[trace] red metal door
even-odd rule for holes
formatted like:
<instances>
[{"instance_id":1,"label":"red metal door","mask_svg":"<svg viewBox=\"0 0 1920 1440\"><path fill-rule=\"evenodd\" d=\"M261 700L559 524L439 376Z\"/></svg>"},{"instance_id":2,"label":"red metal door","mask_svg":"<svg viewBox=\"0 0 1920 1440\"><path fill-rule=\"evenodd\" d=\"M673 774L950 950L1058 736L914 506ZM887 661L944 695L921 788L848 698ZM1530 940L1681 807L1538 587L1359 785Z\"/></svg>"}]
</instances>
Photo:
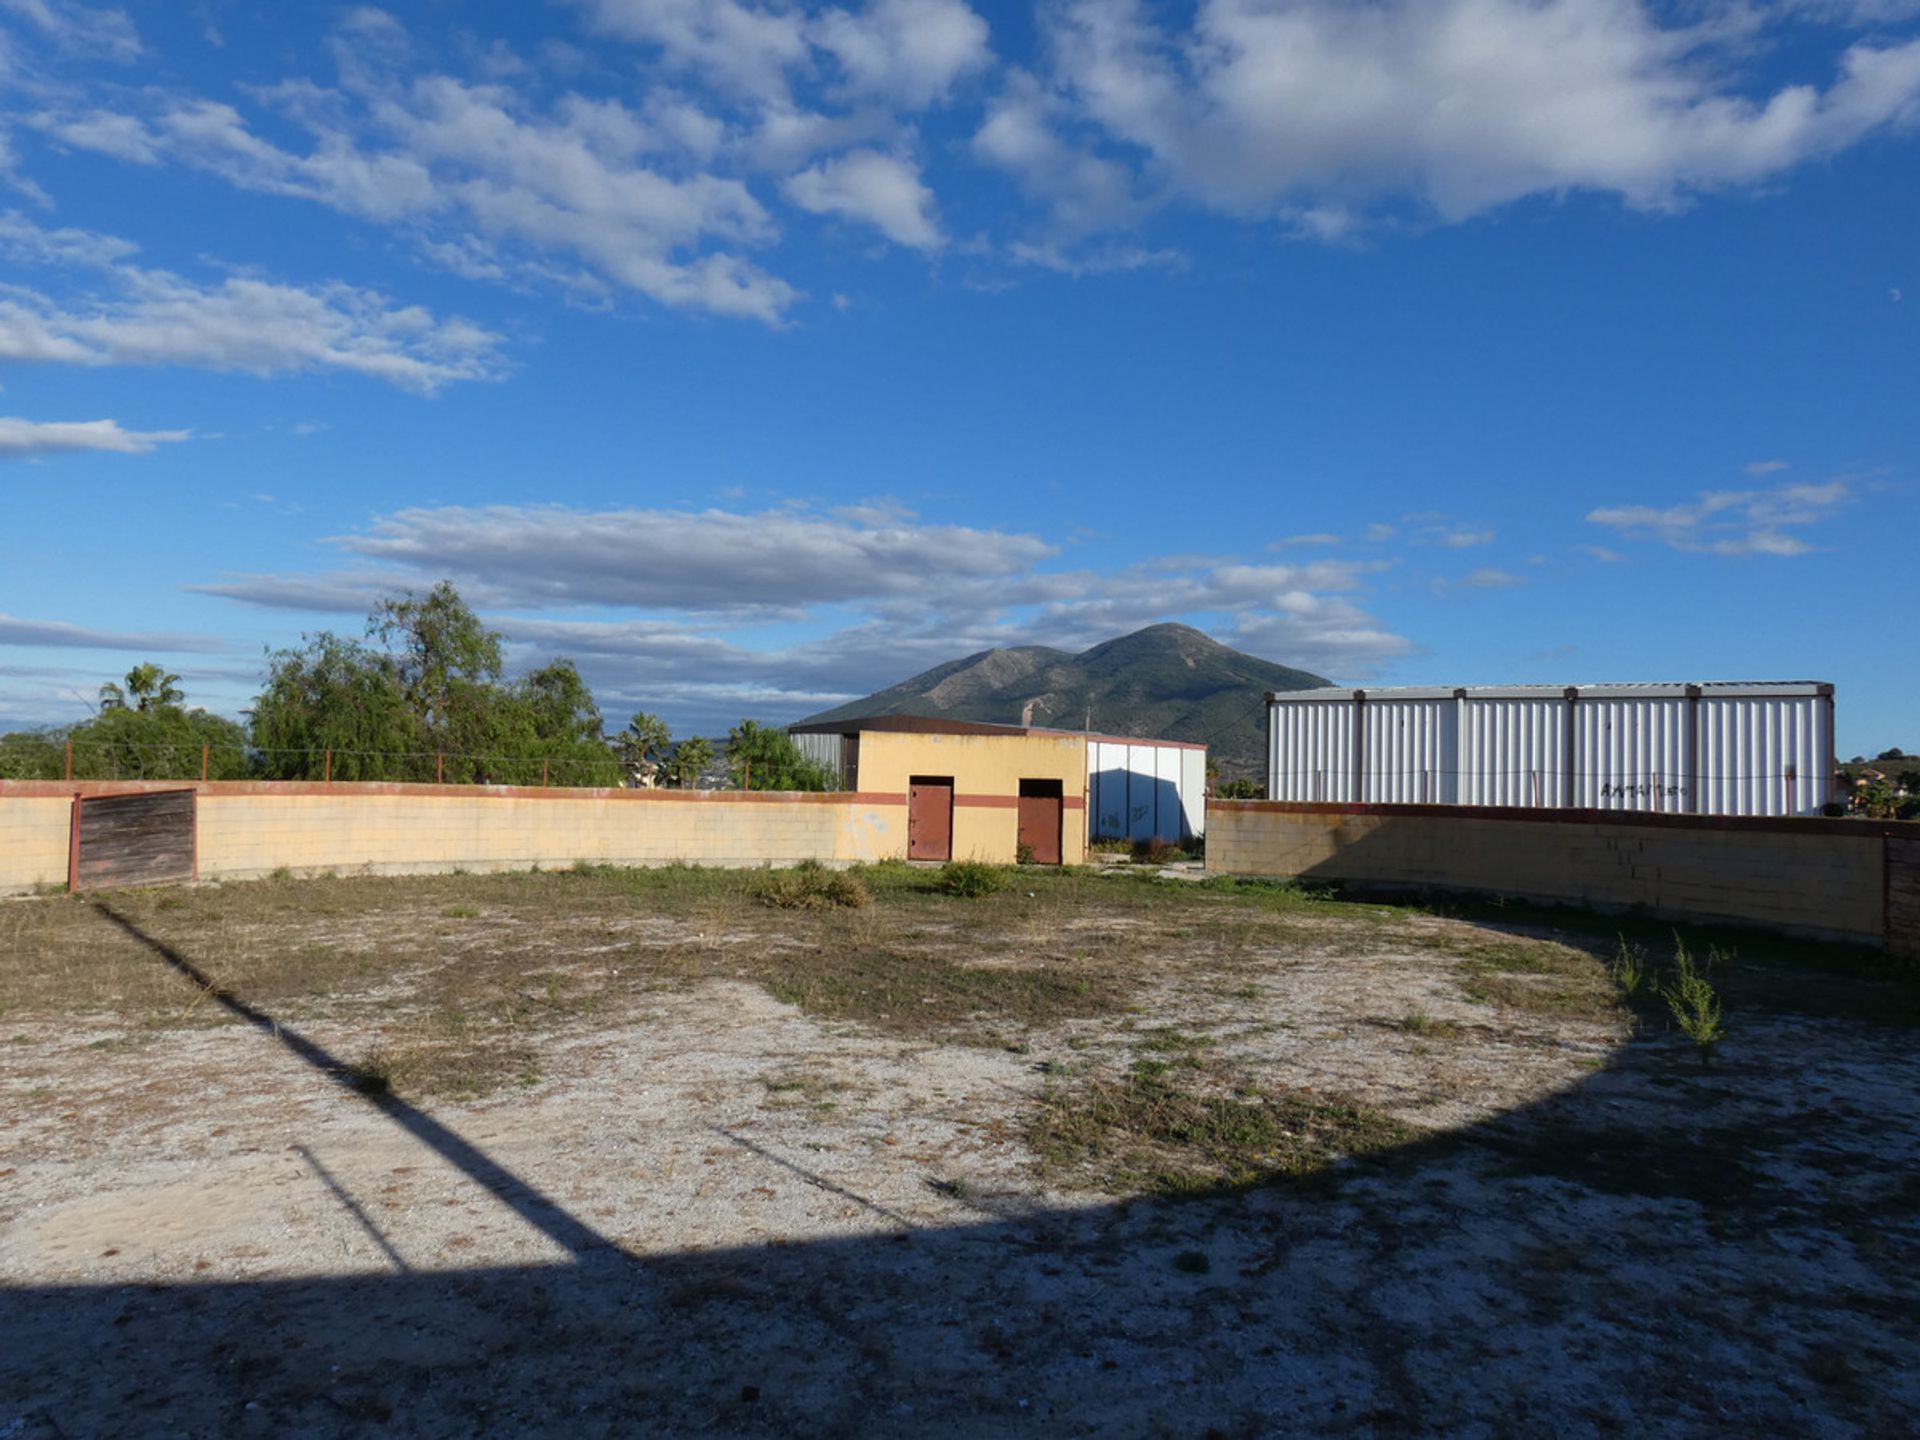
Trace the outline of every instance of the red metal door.
<instances>
[{"instance_id":1,"label":"red metal door","mask_svg":"<svg viewBox=\"0 0 1920 1440\"><path fill-rule=\"evenodd\" d=\"M1019 785L1018 812L1018 843L1030 863L1059 865L1062 861L1063 787L1059 780L1020 780Z\"/></svg>"},{"instance_id":2,"label":"red metal door","mask_svg":"<svg viewBox=\"0 0 1920 1440\"><path fill-rule=\"evenodd\" d=\"M953 790L953 777L913 776L909 781L908 859L948 861L951 857Z\"/></svg>"}]
</instances>

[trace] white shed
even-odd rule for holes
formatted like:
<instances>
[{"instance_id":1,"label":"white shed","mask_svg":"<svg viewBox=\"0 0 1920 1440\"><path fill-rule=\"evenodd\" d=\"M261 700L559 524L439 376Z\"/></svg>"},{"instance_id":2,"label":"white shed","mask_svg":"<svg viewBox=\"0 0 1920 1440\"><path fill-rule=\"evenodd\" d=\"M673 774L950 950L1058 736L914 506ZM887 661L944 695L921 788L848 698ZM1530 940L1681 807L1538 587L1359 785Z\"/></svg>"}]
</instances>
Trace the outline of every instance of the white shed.
<instances>
[{"instance_id":1,"label":"white shed","mask_svg":"<svg viewBox=\"0 0 1920 1440\"><path fill-rule=\"evenodd\" d=\"M1817 815L1833 796L1833 686L1823 682L1717 682L1709 683L1541 687L1322 689L1268 695L1268 796L1278 800L1583 808L1759 816Z\"/></svg>"}]
</instances>

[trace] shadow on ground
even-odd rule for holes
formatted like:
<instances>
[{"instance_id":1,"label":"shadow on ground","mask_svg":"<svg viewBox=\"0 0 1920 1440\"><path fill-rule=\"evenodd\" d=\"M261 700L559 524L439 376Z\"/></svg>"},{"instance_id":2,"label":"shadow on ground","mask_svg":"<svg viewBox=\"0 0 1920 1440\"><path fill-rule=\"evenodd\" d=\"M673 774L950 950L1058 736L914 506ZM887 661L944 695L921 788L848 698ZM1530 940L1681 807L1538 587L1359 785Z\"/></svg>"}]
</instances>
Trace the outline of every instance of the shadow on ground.
<instances>
[{"instance_id":1,"label":"shadow on ground","mask_svg":"<svg viewBox=\"0 0 1920 1440\"><path fill-rule=\"evenodd\" d=\"M392 1095L369 1095L387 1116L553 1239L571 1258L543 1268L409 1271L360 1211L395 1273L271 1282L18 1288L1 1295L0 1437L149 1434L1285 1435L1899 1434L1920 1409L1914 1292L1920 1195L1911 1032L1784 1015L1756 1018L1712 1072L1664 1040L1635 1041L1579 1087L1520 1113L1302 1182L1187 1200L1041 1208L1019 1195L972 1196L973 1223L921 1230L784 1155L730 1134L767 1164L866 1207L873 1229L863 1236L697 1253L633 1255L430 1116ZM121 925L272 1043L287 1046L330 1083L364 1087L366 1077L242 1000L214 989L192 961L115 915Z\"/></svg>"}]
</instances>

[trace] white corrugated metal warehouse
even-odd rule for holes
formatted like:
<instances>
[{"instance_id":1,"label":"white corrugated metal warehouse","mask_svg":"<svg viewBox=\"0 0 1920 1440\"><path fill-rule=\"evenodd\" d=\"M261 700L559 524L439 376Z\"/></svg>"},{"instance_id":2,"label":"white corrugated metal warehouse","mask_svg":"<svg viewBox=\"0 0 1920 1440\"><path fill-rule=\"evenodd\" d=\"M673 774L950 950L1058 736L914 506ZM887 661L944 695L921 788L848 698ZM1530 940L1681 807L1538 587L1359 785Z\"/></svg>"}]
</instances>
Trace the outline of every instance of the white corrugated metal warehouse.
<instances>
[{"instance_id":1,"label":"white corrugated metal warehouse","mask_svg":"<svg viewBox=\"0 0 1920 1440\"><path fill-rule=\"evenodd\" d=\"M1833 686L1820 682L1717 682L1694 684L1610 684L1568 687L1320 689L1268 695L1268 796L1277 800L1584 808L1732 815L1817 815L1833 796Z\"/></svg>"}]
</instances>

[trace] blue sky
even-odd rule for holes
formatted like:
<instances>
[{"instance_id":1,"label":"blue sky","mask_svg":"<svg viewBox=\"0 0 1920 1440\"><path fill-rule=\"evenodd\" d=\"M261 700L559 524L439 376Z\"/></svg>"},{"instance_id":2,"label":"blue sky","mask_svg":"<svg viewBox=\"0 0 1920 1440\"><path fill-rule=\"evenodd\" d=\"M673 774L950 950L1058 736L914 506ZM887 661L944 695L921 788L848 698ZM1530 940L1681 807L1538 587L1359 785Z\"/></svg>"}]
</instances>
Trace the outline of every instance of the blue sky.
<instances>
[{"instance_id":1,"label":"blue sky","mask_svg":"<svg viewBox=\"0 0 1920 1440\"><path fill-rule=\"evenodd\" d=\"M1205 0L1201 3L617 0L356 6L0 1L0 726L80 719L99 683L150 657L183 674L190 699L235 714L256 690L264 652L322 628L357 631L374 598L452 578L527 663L574 656L612 718L650 708L682 731L792 718L991 644L1085 645L1164 619L1348 684L1819 678L1837 683L1842 754L1920 742L1920 694L1909 655L1920 408L1920 0Z\"/></svg>"}]
</instances>

